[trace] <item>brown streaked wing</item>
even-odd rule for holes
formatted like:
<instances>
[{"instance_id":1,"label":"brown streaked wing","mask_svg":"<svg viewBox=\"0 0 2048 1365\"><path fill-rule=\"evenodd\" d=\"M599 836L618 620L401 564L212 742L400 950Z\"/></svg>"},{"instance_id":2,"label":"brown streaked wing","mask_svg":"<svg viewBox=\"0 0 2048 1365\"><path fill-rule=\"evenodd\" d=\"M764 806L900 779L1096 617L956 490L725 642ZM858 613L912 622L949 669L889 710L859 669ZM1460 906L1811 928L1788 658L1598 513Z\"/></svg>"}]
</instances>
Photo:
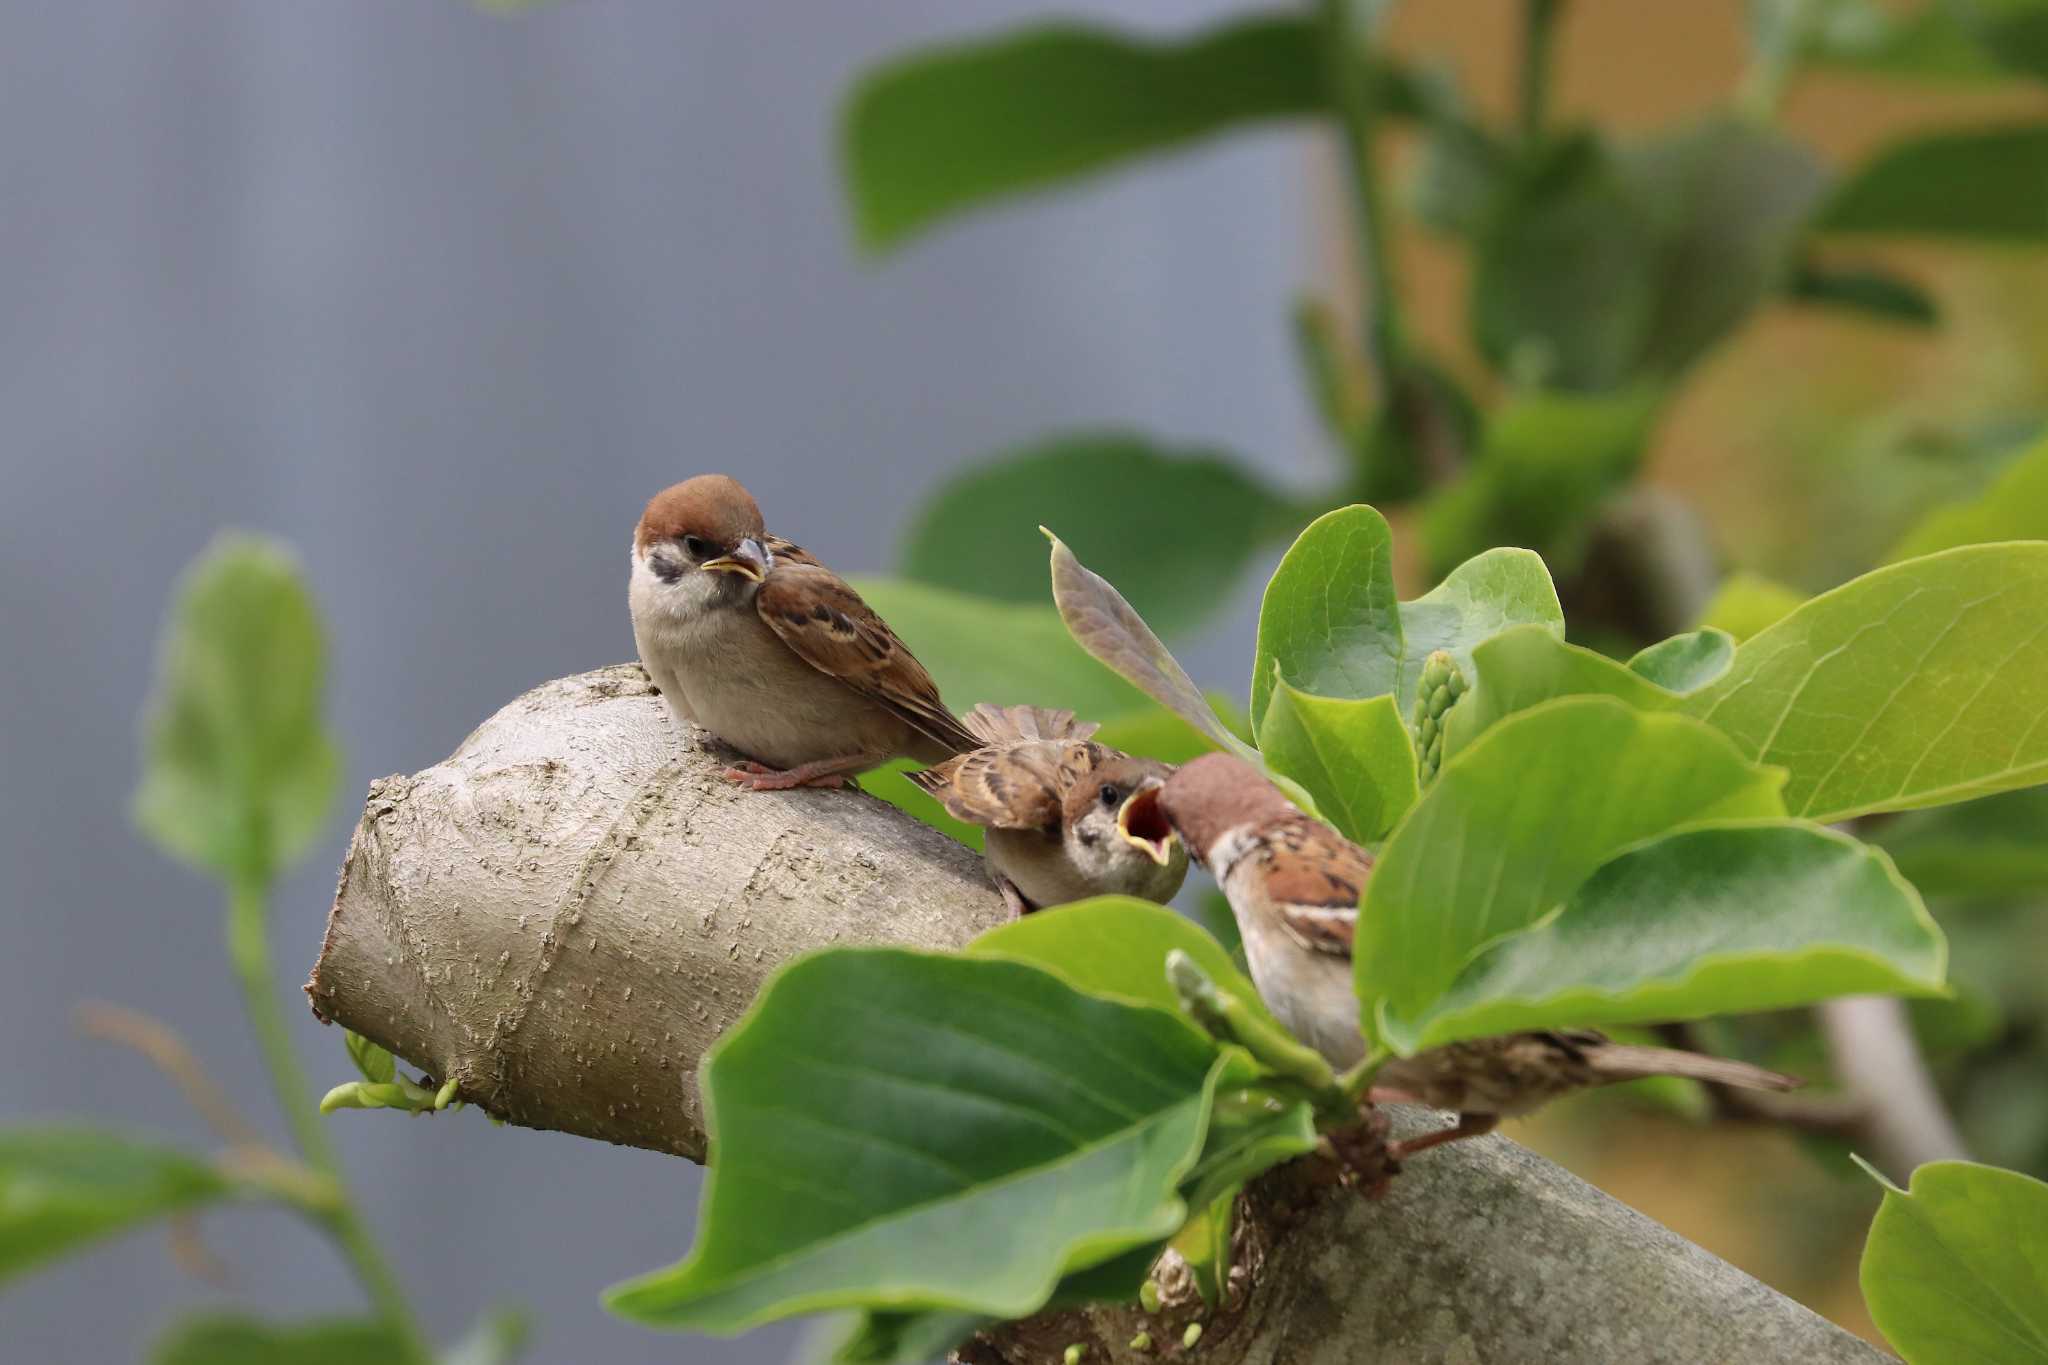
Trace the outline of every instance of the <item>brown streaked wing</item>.
<instances>
[{"instance_id":1,"label":"brown streaked wing","mask_svg":"<svg viewBox=\"0 0 2048 1365\"><path fill-rule=\"evenodd\" d=\"M927 737L962 754L979 743L947 709L930 675L879 616L837 575L813 562L798 562L792 557L777 565L764 579L755 602L763 621L804 661L890 709Z\"/></svg>"},{"instance_id":2,"label":"brown streaked wing","mask_svg":"<svg viewBox=\"0 0 2048 1365\"><path fill-rule=\"evenodd\" d=\"M1306 947L1333 955L1350 956L1354 943L1359 899L1372 866L1372 857L1322 823L1305 817L1286 822L1271 835L1265 869L1267 890L1287 931Z\"/></svg>"},{"instance_id":3,"label":"brown streaked wing","mask_svg":"<svg viewBox=\"0 0 2048 1365\"><path fill-rule=\"evenodd\" d=\"M1050 830L1058 827L1066 793L1094 767L1100 747L1088 743L1039 740L982 748L910 777L940 800L954 818L989 828Z\"/></svg>"}]
</instances>

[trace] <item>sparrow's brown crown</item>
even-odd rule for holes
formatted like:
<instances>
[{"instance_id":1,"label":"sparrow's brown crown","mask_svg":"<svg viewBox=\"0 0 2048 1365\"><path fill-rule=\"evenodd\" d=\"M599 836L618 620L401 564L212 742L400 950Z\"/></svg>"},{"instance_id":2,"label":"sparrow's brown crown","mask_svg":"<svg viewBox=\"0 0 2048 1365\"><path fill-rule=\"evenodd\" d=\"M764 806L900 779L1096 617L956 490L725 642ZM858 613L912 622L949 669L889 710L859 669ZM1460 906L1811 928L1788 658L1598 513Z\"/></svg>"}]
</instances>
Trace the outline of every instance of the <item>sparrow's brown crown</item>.
<instances>
[{"instance_id":1,"label":"sparrow's brown crown","mask_svg":"<svg viewBox=\"0 0 2048 1365\"><path fill-rule=\"evenodd\" d=\"M1216 841L1235 827L1300 814L1291 801L1250 763L1227 753L1211 752L1180 766L1167 781L1160 799L1168 818L1197 857L1205 859Z\"/></svg>"},{"instance_id":2,"label":"sparrow's brown crown","mask_svg":"<svg viewBox=\"0 0 2048 1365\"><path fill-rule=\"evenodd\" d=\"M635 545L640 549L657 542L697 535L724 550L730 550L745 538L761 539L765 534L764 520L752 495L736 480L721 474L699 475L663 490L650 500L637 527Z\"/></svg>"}]
</instances>

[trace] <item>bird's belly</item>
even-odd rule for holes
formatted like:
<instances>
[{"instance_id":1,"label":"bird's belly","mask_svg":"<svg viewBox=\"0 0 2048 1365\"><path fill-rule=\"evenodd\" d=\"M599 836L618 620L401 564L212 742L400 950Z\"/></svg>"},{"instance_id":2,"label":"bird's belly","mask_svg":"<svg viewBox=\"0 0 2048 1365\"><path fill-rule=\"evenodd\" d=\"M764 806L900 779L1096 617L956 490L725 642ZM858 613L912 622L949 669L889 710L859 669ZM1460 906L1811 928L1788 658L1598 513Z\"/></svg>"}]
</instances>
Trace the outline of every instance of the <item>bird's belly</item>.
<instances>
[{"instance_id":1,"label":"bird's belly","mask_svg":"<svg viewBox=\"0 0 2048 1365\"><path fill-rule=\"evenodd\" d=\"M857 753L892 754L904 751L908 726L890 711L804 662L752 613L734 611L704 622L680 625L672 632L672 673L684 695L688 715L728 745L764 764L783 769Z\"/></svg>"},{"instance_id":2,"label":"bird's belly","mask_svg":"<svg viewBox=\"0 0 2048 1365\"><path fill-rule=\"evenodd\" d=\"M1012 882L1032 905L1041 908L1086 898L1097 893L1067 857L1060 841L1037 830L990 829L985 832L984 849L992 868Z\"/></svg>"},{"instance_id":3,"label":"bird's belly","mask_svg":"<svg viewBox=\"0 0 2048 1365\"><path fill-rule=\"evenodd\" d=\"M1358 1026L1358 1009L1349 959L1307 952L1278 926L1261 930L1254 927L1243 936L1247 964L1269 1010L1289 1031L1340 1069L1354 1065L1365 1056L1364 1040Z\"/></svg>"}]
</instances>

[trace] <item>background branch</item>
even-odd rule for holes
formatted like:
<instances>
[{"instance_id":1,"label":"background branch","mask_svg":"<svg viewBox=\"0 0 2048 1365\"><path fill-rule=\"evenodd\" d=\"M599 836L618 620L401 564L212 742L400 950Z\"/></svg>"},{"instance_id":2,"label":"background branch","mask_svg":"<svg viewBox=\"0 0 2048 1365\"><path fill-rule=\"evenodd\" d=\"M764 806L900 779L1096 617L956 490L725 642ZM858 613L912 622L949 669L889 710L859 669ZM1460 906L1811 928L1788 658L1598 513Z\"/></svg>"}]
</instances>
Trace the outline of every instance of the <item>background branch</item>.
<instances>
[{"instance_id":1,"label":"background branch","mask_svg":"<svg viewBox=\"0 0 2048 1365\"><path fill-rule=\"evenodd\" d=\"M318 1014L371 1037L436 1079L456 1078L464 1098L509 1121L700 1157L706 1144L694 1075L703 1050L738 1017L767 973L798 953L840 941L956 947L1004 916L974 854L875 799L839 792L742 793L716 776L725 760L678 731L636 667L620 666L547 685L505 707L436 768L375 783L343 870L325 944L307 988ZM1204 1361L1344 1362L1533 1359L1883 1361L1884 1355L1517 1145L1498 1138L1463 1143L1415 1163L1377 1204L1283 1171L1260 1183L1247 1220L1257 1271L1240 1303L1209 1319L1199 1347ZM1090 1361L1159 1360L1128 1348L1145 1321L1135 1308L1049 1315L976 1342L972 1359L1036 1364L1082 1342ZM1441 1121L1404 1113L1404 1125Z\"/></svg>"}]
</instances>

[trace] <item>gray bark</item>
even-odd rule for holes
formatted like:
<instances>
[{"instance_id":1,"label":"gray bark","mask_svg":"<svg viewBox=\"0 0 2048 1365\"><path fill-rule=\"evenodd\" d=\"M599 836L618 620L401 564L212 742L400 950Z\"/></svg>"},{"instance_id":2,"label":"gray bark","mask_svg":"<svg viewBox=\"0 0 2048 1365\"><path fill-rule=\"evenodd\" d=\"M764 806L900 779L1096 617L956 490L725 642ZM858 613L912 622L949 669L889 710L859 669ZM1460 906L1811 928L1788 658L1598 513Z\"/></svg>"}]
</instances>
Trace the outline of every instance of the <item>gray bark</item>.
<instances>
[{"instance_id":1,"label":"gray bark","mask_svg":"<svg viewBox=\"0 0 2048 1365\"><path fill-rule=\"evenodd\" d=\"M343 869L324 947L307 988L317 1014L366 1035L499 1118L701 1158L705 1144L695 1067L705 1048L742 1013L764 975L796 954L841 941L957 947L1005 915L974 854L873 798L841 792L745 793L718 778L724 757L676 725L635 666L621 666L546 685L508 705L434 769L375 783ZM1249 1206L1244 1264L1255 1271L1233 1308L1207 1316L1199 1353L1217 1365L1245 1362L1602 1361L1880 1361L1883 1354L1517 1145L1491 1137L1419 1156L1381 1201L1291 1178L1264 1182ZM977 1342L973 1359L1056 1361L1067 1344L1085 1343L1088 1360L1154 1360L1175 1352L1191 1307L1148 1320L1134 1308L1051 1316ZM1127 1346L1141 1328L1156 1342L1145 1356Z\"/></svg>"}]
</instances>

